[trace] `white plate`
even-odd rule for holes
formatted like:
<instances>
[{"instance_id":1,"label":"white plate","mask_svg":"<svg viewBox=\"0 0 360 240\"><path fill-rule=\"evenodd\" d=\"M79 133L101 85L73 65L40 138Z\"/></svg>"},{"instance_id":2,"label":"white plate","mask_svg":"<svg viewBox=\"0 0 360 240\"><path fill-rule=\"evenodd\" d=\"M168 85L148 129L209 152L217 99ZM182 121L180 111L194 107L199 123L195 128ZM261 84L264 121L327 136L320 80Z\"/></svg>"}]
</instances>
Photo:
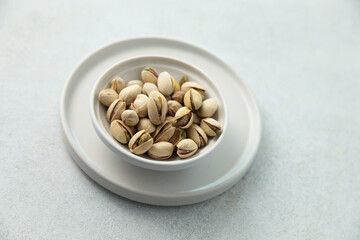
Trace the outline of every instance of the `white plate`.
<instances>
[{"instance_id":1,"label":"white plate","mask_svg":"<svg viewBox=\"0 0 360 240\"><path fill-rule=\"evenodd\" d=\"M111 191L129 199L140 202L157 205L182 205L196 203L213 197L225 191L237 182L245 173L251 164L258 147L261 135L261 123L258 107L252 93L243 80L225 63L217 57L206 51L190 44L170 39L146 37L126 40L114 43L104 47L87 57L74 71L66 82L61 99L61 118L68 149L76 163L94 180ZM172 57L189 63L201 69L215 81L223 94L228 108L228 130L221 143L207 160L187 169L167 172L157 171L137 167L121 159L102 142L96 133L92 125L90 116L89 101L91 90L96 80L111 66L120 61L136 56L155 56Z\"/></svg>"}]
</instances>

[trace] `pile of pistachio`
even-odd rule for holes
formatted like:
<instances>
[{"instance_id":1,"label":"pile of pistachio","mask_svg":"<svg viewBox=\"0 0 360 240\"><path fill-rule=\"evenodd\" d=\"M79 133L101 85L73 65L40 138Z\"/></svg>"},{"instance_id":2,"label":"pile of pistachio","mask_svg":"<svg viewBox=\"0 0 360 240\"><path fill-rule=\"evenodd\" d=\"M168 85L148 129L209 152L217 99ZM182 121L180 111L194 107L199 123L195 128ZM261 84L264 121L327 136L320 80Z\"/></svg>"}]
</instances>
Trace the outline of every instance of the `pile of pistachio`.
<instances>
[{"instance_id":1,"label":"pile of pistachio","mask_svg":"<svg viewBox=\"0 0 360 240\"><path fill-rule=\"evenodd\" d=\"M150 67L146 67L141 72L141 76L142 80L130 80L125 86L125 81L119 77L115 77L111 82L111 88L106 89L101 91L99 95L99 101L104 105L108 107L106 117L110 124L110 131L113 137L119 142L123 144L127 144L131 152L138 155L146 153L153 159L169 159L177 146L177 155L181 158L186 158L191 156L201 147L205 146L208 141L208 136L213 138L221 129L221 125L215 119L211 118L218 109L218 104L216 100L212 98L204 99L206 90L198 83L189 81L186 75L182 77L180 83L171 75L165 71L158 74L154 68Z\"/></svg>"}]
</instances>

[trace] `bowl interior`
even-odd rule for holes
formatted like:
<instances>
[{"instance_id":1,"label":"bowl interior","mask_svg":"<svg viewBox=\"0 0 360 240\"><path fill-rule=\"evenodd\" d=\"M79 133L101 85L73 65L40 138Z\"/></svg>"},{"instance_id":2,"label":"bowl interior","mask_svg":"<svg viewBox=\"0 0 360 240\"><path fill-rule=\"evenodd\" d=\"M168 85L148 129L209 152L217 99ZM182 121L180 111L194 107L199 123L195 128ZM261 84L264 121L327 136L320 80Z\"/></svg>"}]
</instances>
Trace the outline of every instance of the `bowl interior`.
<instances>
[{"instance_id":1,"label":"bowl interior","mask_svg":"<svg viewBox=\"0 0 360 240\"><path fill-rule=\"evenodd\" d=\"M94 87L92 93L91 105L95 128L100 129L100 133L104 141L111 145L112 148L134 159L149 163L160 164L176 164L194 161L204 156L212 150L217 144L220 141L226 130L227 120L227 112L226 105L223 98L216 85L220 83L221 79L212 80L199 69L182 61L171 58L159 56L143 56L126 60L114 65L101 76ZM210 98L215 98L219 105L218 111L211 117L215 119L223 126L222 131L214 137L210 137L206 146L201 148L192 156L183 160L175 154L169 159L161 161L151 159L145 154L139 156L131 153L127 146L116 141L110 134L110 125L106 118L107 107L103 106L98 100L98 93L102 90L110 87L110 82L115 76L119 76L125 80L125 82L136 79L141 79L141 70L148 66L153 66L158 72L167 71L179 81L185 73L189 78L189 81L197 82L206 88L205 99Z\"/></svg>"}]
</instances>

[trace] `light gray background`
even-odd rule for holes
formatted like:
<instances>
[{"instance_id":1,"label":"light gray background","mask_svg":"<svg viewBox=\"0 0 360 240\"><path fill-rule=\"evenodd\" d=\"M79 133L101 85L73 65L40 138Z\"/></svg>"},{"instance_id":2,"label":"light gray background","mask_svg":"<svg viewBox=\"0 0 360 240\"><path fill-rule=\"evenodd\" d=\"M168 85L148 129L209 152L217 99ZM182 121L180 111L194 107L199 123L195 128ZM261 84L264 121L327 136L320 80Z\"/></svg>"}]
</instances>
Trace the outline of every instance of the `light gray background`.
<instances>
[{"instance_id":1,"label":"light gray background","mask_svg":"<svg viewBox=\"0 0 360 240\"><path fill-rule=\"evenodd\" d=\"M19 1L1 0L0 8L0 239L355 239L360 239L360 5L359 0L253 1L84 1ZM203 203L182 207L159 207L140 204L119 197L97 185L80 170L65 150L59 118L59 99L64 82L79 61L99 47L119 39L146 35L166 36L190 42L212 51L233 66L249 84L257 97L263 118L263 138L253 166L241 181L224 194Z\"/></svg>"}]
</instances>

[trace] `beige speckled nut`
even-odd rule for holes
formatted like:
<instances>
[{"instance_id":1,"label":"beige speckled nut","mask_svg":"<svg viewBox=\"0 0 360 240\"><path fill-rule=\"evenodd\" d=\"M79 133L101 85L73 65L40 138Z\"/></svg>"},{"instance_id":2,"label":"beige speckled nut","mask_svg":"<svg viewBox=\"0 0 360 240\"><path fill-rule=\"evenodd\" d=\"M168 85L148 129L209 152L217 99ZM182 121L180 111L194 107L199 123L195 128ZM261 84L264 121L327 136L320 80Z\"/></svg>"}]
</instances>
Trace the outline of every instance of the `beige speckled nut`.
<instances>
[{"instance_id":1,"label":"beige speckled nut","mask_svg":"<svg viewBox=\"0 0 360 240\"><path fill-rule=\"evenodd\" d=\"M180 103L181 104L183 104L183 100L185 93L186 92L181 91L177 91L173 93L172 98L174 100Z\"/></svg>"},{"instance_id":2,"label":"beige speckled nut","mask_svg":"<svg viewBox=\"0 0 360 240\"><path fill-rule=\"evenodd\" d=\"M128 146L131 152L138 155L143 154L149 150L153 144L153 140L148 132L145 131L147 130L142 130L138 132L130 139Z\"/></svg>"},{"instance_id":3,"label":"beige speckled nut","mask_svg":"<svg viewBox=\"0 0 360 240\"><path fill-rule=\"evenodd\" d=\"M139 94L131 105L130 105L129 109L134 110L138 115L138 116L142 118L147 116L148 112L148 105L149 99L146 95L142 94Z\"/></svg>"},{"instance_id":4,"label":"beige speckled nut","mask_svg":"<svg viewBox=\"0 0 360 240\"><path fill-rule=\"evenodd\" d=\"M190 109L189 109L186 107L182 107L176 112L175 117L177 126L184 129L189 128L193 122L193 114Z\"/></svg>"},{"instance_id":5,"label":"beige speckled nut","mask_svg":"<svg viewBox=\"0 0 360 240\"><path fill-rule=\"evenodd\" d=\"M171 78L173 82L173 92L179 91L180 90L180 86L178 82L175 77L174 78L171 74Z\"/></svg>"},{"instance_id":6,"label":"beige speckled nut","mask_svg":"<svg viewBox=\"0 0 360 240\"><path fill-rule=\"evenodd\" d=\"M133 134L129 127L124 124L121 120L115 120L111 122L110 126L110 130L111 134L115 139L121 143L126 144L127 144L133 135Z\"/></svg>"},{"instance_id":7,"label":"beige speckled nut","mask_svg":"<svg viewBox=\"0 0 360 240\"><path fill-rule=\"evenodd\" d=\"M174 145L175 145L180 141L186 138L186 134L185 130L180 128L176 128L174 133L172 137L170 138L169 142L173 144Z\"/></svg>"},{"instance_id":8,"label":"beige speckled nut","mask_svg":"<svg viewBox=\"0 0 360 240\"><path fill-rule=\"evenodd\" d=\"M113 79L112 78L111 85L111 89L112 89L118 93L119 94L121 90L125 87L125 81L120 77L118 76Z\"/></svg>"},{"instance_id":9,"label":"beige speckled nut","mask_svg":"<svg viewBox=\"0 0 360 240\"><path fill-rule=\"evenodd\" d=\"M121 120L128 126L134 126L139 122L139 118L137 114L134 110L125 110L121 115Z\"/></svg>"},{"instance_id":10,"label":"beige speckled nut","mask_svg":"<svg viewBox=\"0 0 360 240\"><path fill-rule=\"evenodd\" d=\"M202 103L202 97L200 93L196 90L192 89L189 89L186 93L184 97L184 105L190 109L190 110L195 111L199 109L201 107Z\"/></svg>"},{"instance_id":11,"label":"beige speckled nut","mask_svg":"<svg viewBox=\"0 0 360 240\"><path fill-rule=\"evenodd\" d=\"M183 139L185 140L181 140L177 145L177 153L180 158L186 158L192 156L198 149L198 147L196 143L191 139Z\"/></svg>"},{"instance_id":12,"label":"beige speckled nut","mask_svg":"<svg viewBox=\"0 0 360 240\"><path fill-rule=\"evenodd\" d=\"M181 91L184 91L185 93L190 89L192 89L190 88L197 90L201 95L203 99L204 97L204 96L206 89L199 84L195 82L188 82L184 83L181 87Z\"/></svg>"},{"instance_id":13,"label":"beige speckled nut","mask_svg":"<svg viewBox=\"0 0 360 240\"><path fill-rule=\"evenodd\" d=\"M174 149L174 145L168 142L157 142L159 143L154 143L148 152L148 155L152 158L161 160L163 159L167 159L171 157Z\"/></svg>"},{"instance_id":14,"label":"beige speckled nut","mask_svg":"<svg viewBox=\"0 0 360 240\"><path fill-rule=\"evenodd\" d=\"M196 124L192 124L186 131L187 137L191 138L198 146L198 147L202 147L206 145L208 140L207 136L204 131L200 126Z\"/></svg>"},{"instance_id":15,"label":"beige speckled nut","mask_svg":"<svg viewBox=\"0 0 360 240\"><path fill-rule=\"evenodd\" d=\"M180 85L181 87L184 83L189 81L188 78L187 74L186 76L185 74L180 80Z\"/></svg>"},{"instance_id":16,"label":"beige speckled nut","mask_svg":"<svg viewBox=\"0 0 360 240\"><path fill-rule=\"evenodd\" d=\"M111 122L115 120L117 120L121 118L121 115L126 108L126 103L120 99L116 99L109 107L106 114L106 117L109 122Z\"/></svg>"},{"instance_id":17,"label":"beige speckled nut","mask_svg":"<svg viewBox=\"0 0 360 240\"><path fill-rule=\"evenodd\" d=\"M157 83L158 78L158 74L154 68L150 67L147 67L143 69L141 73L142 79L146 84L147 82L152 83L156 85Z\"/></svg>"},{"instance_id":18,"label":"beige speckled nut","mask_svg":"<svg viewBox=\"0 0 360 240\"><path fill-rule=\"evenodd\" d=\"M142 92L148 96L149 96L150 92L153 91L159 91L156 85L152 83L146 82L148 83L144 83L142 90Z\"/></svg>"},{"instance_id":19,"label":"beige speckled nut","mask_svg":"<svg viewBox=\"0 0 360 240\"><path fill-rule=\"evenodd\" d=\"M156 128L151 122L148 118L142 118L141 120L140 118L138 125L137 124L137 129L138 131L142 130L146 130L149 134L153 134L151 133L155 132Z\"/></svg>"},{"instance_id":20,"label":"beige speckled nut","mask_svg":"<svg viewBox=\"0 0 360 240\"><path fill-rule=\"evenodd\" d=\"M165 96L168 96L172 94L174 88L173 83L173 81L170 74L166 71L161 73L160 74L158 78L158 83L157 83L159 91Z\"/></svg>"},{"instance_id":21,"label":"beige speckled nut","mask_svg":"<svg viewBox=\"0 0 360 240\"><path fill-rule=\"evenodd\" d=\"M175 116L176 112L183 106L180 103L174 100L171 100L167 102L168 106L168 115L173 116Z\"/></svg>"},{"instance_id":22,"label":"beige speckled nut","mask_svg":"<svg viewBox=\"0 0 360 240\"><path fill-rule=\"evenodd\" d=\"M219 122L212 118L204 118L206 119L202 119L200 126L208 136L216 136L216 135L221 129L221 124Z\"/></svg>"},{"instance_id":23,"label":"beige speckled nut","mask_svg":"<svg viewBox=\"0 0 360 240\"><path fill-rule=\"evenodd\" d=\"M175 117L171 116L166 116L165 119L165 121L167 121L171 122L173 126L176 126L176 121Z\"/></svg>"},{"instance_id":24,"label":"beige speckled nut","mask_svg":"<svg viewBox=\"0 0 360 240\"><path fill-rule=\"evenodd\" d=\"M112 89L105 89L100 92L98 97L100 102L104 105L108 107L109 106L110 106L112 102L119 98L118 94Z\"/></svg>"},{"instance_id":25,"label":"beige speckled nut","mask_svg":"<svg viewBox=\"0 0 360 240\"><path fill-rule=\"evenodd\" d=\"M122 90L121 91L119 95L119 99L120 98L128 104L126 105L130 105L136 98L141 92L141 87L137 85L133 85L126 87Z\"/></svg>"},{"instance_id":26,"label":"beige speckled nut","mask_svg":"<svg viewBox=\"0 0 360 240\"><path fill-rule=\"evenodd\" d=\"M137 85L141 87L142 89L144 82L140 80L132 80L130 81L126 84L127 88L128 86Z\"/></svg>"},{"instance_id":27,"label":"beige speckled nut","mask_svg":"<svg viewBox=\"0 0 360 240\"><path fill-rule=\"evenodd\" d=\"M204 101L203 100L202 106L198 109L197 114L202 118L208 118L212 116L216 112L218 108L218 104L216 100L214 98L210 98Z\"/></svg>"},{"instance_id":28,"label":"beige speckled nut","mask_svg":"<svg viewBox=\"0 0 360 240\"><path fill-rule=\"evenodd\" d=\"M201 118L195 113L193 113L193 123L195 123L199 125L200 125L201 121Z\"/></svg>"},{"instance_id":29,"label":"beige speckled nut","mask_svg":"<svg viewBox=\"0 0 360 240\"><path fill-rule=\"evenodd\" d=\"M157 127L155 133L153 134L153 138L155 143L163 141L169 141L169 140L173 135L175 131L175 127L169 122L168 121L164 121L162 124Z\"/></svg>"},{"instance_id":30,"label":"beige speckled nut","mask_svg":"<svg viewBox=\"0 0 360 240\"><path fill-rule=\"evenodd\" d=\"M151 122L155 125L160 125L165 119L168 109L167 102L165 98L161 93L156 91L152 91L149 95L148 110L148 116Z\"/></svg>"}]
</instances>

